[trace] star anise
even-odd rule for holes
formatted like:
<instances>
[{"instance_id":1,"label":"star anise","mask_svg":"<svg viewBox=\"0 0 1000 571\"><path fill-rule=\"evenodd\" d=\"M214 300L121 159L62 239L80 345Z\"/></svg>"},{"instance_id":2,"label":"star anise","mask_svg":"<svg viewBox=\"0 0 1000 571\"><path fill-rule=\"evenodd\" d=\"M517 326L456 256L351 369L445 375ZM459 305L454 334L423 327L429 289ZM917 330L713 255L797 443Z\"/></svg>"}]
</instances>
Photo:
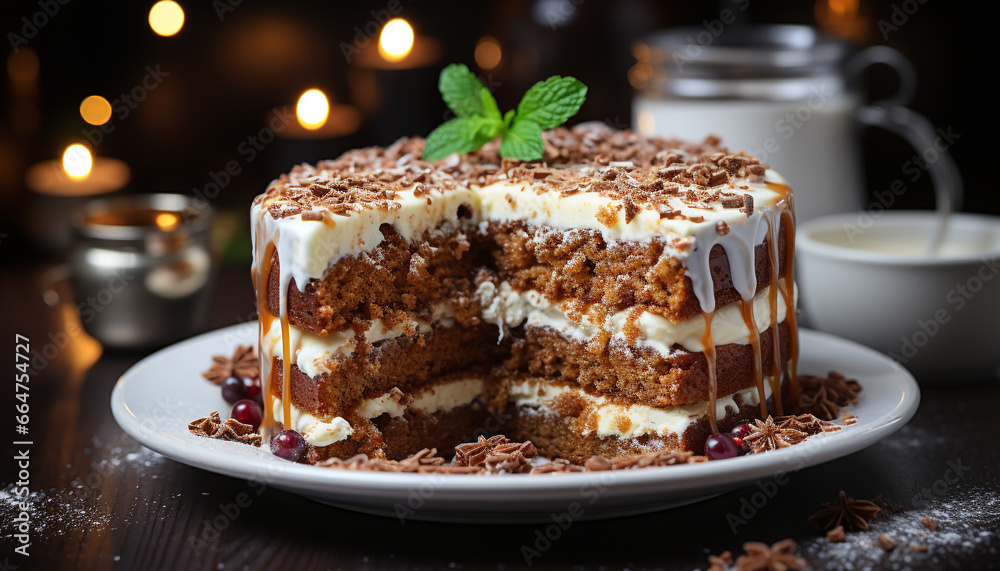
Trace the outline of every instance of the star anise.
<instances>
[{"instance_id":1,"label":"star anise","mask_svg":"<svg viewBox=\"0 0 1000 571\"><path fill-rule=\"evenodd\" d=\"M808 564L805 560L796 555L797 545L792 539L786 539L776 543L769 547L767 544L758 542L748 542L743 545L746 555L741 555L736 561L736 571L779 571L804 569Z\"/></svg>"},{"instance_id":2,"label":"star anise","mask_svg":"<svg viewBox=\"0 0 1000 571\"><path fill-rule=\"evenodd\" d=\"M750 432L742 440L749 446L754 454L791 446L800 442L809 435L805 432L792 428L784 428L776 424L770 415L763 421L757 419L750 426Z\"/></svg>"},{"instance_id":3,"label":"star anise","mask_svg":"<svg viewBox=\"0 0 1000 571\"><path fill-rule=\"evenodd\" d=\"M822 529L831 529L839 525L849 526L864 531L868 530L868 523L881 511L880 507L871 501L861 500L855 500L847 496L845 492L841 490L836 501L822 503L822 508L808 519Z\"/></svg>"},{"instance_id":4,"label":"star anise","mask_svg":"<svg viewBox=\"0 0 1000 571\"><path fill-rule=\"evenodd\" d=\"M217 410L213 411L209 416L189 423L189 431L198 436L242 443L260 447L261 441L261 435L255 431L253 427L233 419L228 419L223 423Z\"/></svg>"},{"instance_id":5,"label":"star anise","mask_svg":"<svg viewBox=\"0 0 1000 571\"><path fill-rule=\"evenodd\" d=\"M232 357L227 357L223 355L216 355L212 357L213 363L211 367L203 373L203 377L217 385L223 383L227 378L232 377L250 378L259 376L259 362L252 346L237 346Z\"/></svg>"}]
</instances>

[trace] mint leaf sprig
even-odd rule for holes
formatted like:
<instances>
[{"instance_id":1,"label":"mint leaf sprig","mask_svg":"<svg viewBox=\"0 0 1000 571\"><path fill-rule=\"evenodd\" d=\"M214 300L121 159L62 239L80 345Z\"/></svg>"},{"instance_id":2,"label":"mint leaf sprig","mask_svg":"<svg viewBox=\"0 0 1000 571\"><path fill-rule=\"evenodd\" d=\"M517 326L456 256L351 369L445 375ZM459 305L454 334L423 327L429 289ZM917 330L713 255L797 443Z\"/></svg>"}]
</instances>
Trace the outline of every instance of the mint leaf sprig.
<instances>
[{"instance_id":1,"label":"mint leaf sprig","mask_svg":"<svg viewBox=\"0 0 1000 571\"><path fill-rule=\"evenodd\" d=\"M442 70L438 84L444 100L457 117L440 125L429 134L425 143L422 159L435 162L453 153L464 154L474 151L498 136L503 138L499 151L502 157L528 161L542 158L544 147L541 131L558 126L577 113L586 98L587 86L573 77L553 76L532 86L525 94L515 110L510 110L502 116L492 94L464 64L450 64Z\"/></svg>"}]
</instances>

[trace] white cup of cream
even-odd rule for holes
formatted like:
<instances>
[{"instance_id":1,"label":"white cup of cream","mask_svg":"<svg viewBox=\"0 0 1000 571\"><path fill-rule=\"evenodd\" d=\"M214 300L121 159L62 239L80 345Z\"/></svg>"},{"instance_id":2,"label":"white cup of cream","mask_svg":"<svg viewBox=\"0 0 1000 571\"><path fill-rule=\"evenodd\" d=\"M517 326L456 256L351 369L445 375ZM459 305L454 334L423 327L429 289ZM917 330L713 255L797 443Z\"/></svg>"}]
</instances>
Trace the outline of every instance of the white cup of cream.
<instances>
[{"instance_id":1,"label":"white cup of cream","mask_svg":"<svg viewBox=\"0 0 1000 571\"><path fill-rule=\"evenodd\" d=\"M927 252L939 221L934 211L896 211L877 214L843 214L811 220L799 225L796 236L798 285L805 318L812 327L865 344L890 355L912 371L920 382L950 382L979 380L997 375L1000 364L1000 217L969 214L952 214L941 248L935 255Z\"/></svg>"}]
</instances>

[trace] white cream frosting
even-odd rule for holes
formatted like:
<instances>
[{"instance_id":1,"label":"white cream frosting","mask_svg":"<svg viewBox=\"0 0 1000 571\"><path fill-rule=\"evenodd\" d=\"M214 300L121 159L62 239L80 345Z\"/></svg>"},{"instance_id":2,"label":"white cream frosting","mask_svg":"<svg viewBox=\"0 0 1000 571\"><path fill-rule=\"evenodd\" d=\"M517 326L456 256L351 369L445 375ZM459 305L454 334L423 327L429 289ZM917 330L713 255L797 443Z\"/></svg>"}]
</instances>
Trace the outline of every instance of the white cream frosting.
<instances>
[{"instance_id":1,"label":"white cream frosting","mask_svg":"<svg viewBox=\"0 0 1000 571\"><path fill-rule=\"evenodd\" d=\"M611 333L612 339L627 343L626 331L629 321L634 319L638 335L634 345L638 347L649 347L666 356L673 354L672 345L678 344L691 353L704 351L703 338L706 322L700 315L675 323L660 315L645 310L635 317L631 308L614 313L603 319L592 312L573 317L565 305L551 302L538 290L516 291L504 280L498 286L487 280L477 286L476 295L483 307L483 318L488 322L499 325L501 340L504 326L513 327L521 325L552 328L577 341L588 342L603 330ZM743 318L739 301L716 309L712 319L713 344L717 346L732 343L747 344L750 338L750 331ZM768 285L755 296L752 303L758 334L771 327ZM776 322L780 323L785 320L786 304L782 301L777 306ZM781 299L785 297L785 287L779 287Z\"/></svg>"},{"instance_id":2,"label":"white cream frosting","mask_svg":"<svg viewBox=\"0 0 1000 571\"><path fill-rule=\"evenodd\" d=\"M592 395L577 387L559 386L537 381L519 381L511 384L509 391L510 401L521 407L530 407L551 412L551 404L562 395L571 394L584 400L596 416L596 429L585 428L580 433L585 436L593 432L600 437L636 438L648 434L663 436L674 434L680 436L693 423L705 417L709 409L709 401L701 401L693 404L664 407L653 407L639 404L625 405L616 403L606 397ZM722 420L730 413L739 410L734 398L739 394L741 405L760 406L758 388L753 387L716 399L716 418ZM766 377L764 384L765 400L771 396L770 377Z\"/></svg>"},{"instance_id":3,"label":"white cream frosting","mask_svg":"<svg viewBox=\"0 0 1000 571\"><path fill-rule=\"evenodd\" d=\"M785 180L775 171L767 169L763 182L749 182L723 190L752 196L755 209L749 217L739 209L714 204L695 207L684 202L679 196L668 197L664 205L688 217L704 217L704 222L661 217L655 210L642 209L629 221L621 200L598 193L582 192L567 196L551 191L542 191L546 183L542 181L532 183L500 181L489 185L445 190L422 184L418 194L412 189L398 191L396 201L398 208L387 209L367 208L351 211L345 216L324 215L324 220L302 220L302 213L275 219L266 211L269 198L251 208L255 266L262 264L267 243L275 242L281 261L282 301L291 278L300 290L312 279L320 279L329 267L345 256L367 255L383 241L380 225L389 224L404 238L411 240L442 224L459 224L459 208L465 204L470 210L472 223L489 221L522 220L534 225L570 230L584 228L600 231L606 241L664 239L674 255L688 264L698 298L706 311L714 310L714 299L707 283L709 252L714 244L721 243L728 247L738 243L749 252L749 263L741 262L748 252L729 252L734 284L747 299L756 288L752 247L763 242L767 234L768 221L776 227L780 205L786 197L773 186L785 184ZM723 240L717 229L719 222L725 222L731 230L731 237Z\"/></svg>"},{"instance_id":4,"label":"white cream frosting","mask_svg":"<svg viewBox=\"0 0 1000 571\"><path fill-rule=\"evenodd\" d=\"M356 414L363 418L375 418L383 414L388 414L392 417L400 417L408 410L429 414L445 411L471 403L484 392L484 380L475 378L469 378L445 382L428 388L416 394L408 406L402 404L407 396L397 389L375 398L363 401L356 410ZM317 417L291 404L291 428L301 433L308 443L315 446L327 446L346 439L353 433L353 429L348 421L341 416ZM274 399L272 411L275 420L283 423L283 407L281 399Z\"/></svg>"}]
</instances>

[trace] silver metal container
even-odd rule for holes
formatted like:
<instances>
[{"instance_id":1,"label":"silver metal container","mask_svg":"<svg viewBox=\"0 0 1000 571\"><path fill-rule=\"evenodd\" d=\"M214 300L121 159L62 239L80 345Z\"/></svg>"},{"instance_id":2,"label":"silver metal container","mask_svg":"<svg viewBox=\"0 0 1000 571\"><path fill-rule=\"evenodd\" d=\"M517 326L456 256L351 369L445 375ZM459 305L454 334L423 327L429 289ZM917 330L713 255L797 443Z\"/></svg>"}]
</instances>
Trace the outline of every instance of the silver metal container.
<instances>
[{"instance_id":1,"label":"silver metal container","mask_svg":"<svg viewBox=\"0 0 1000 571\"><path fill-rule=\"evenodd\" d=\"M74 219L75 240L68 257L70 279L83 325L88 332L107 346L119 348L139 348L157 346L189 336L203 327L208 306L213 262L206 235L212 219L212 210L207 204L197 204L187 196L166 194L147 194L104 199L89 203Z\"/></svg>"}]
</instances>

